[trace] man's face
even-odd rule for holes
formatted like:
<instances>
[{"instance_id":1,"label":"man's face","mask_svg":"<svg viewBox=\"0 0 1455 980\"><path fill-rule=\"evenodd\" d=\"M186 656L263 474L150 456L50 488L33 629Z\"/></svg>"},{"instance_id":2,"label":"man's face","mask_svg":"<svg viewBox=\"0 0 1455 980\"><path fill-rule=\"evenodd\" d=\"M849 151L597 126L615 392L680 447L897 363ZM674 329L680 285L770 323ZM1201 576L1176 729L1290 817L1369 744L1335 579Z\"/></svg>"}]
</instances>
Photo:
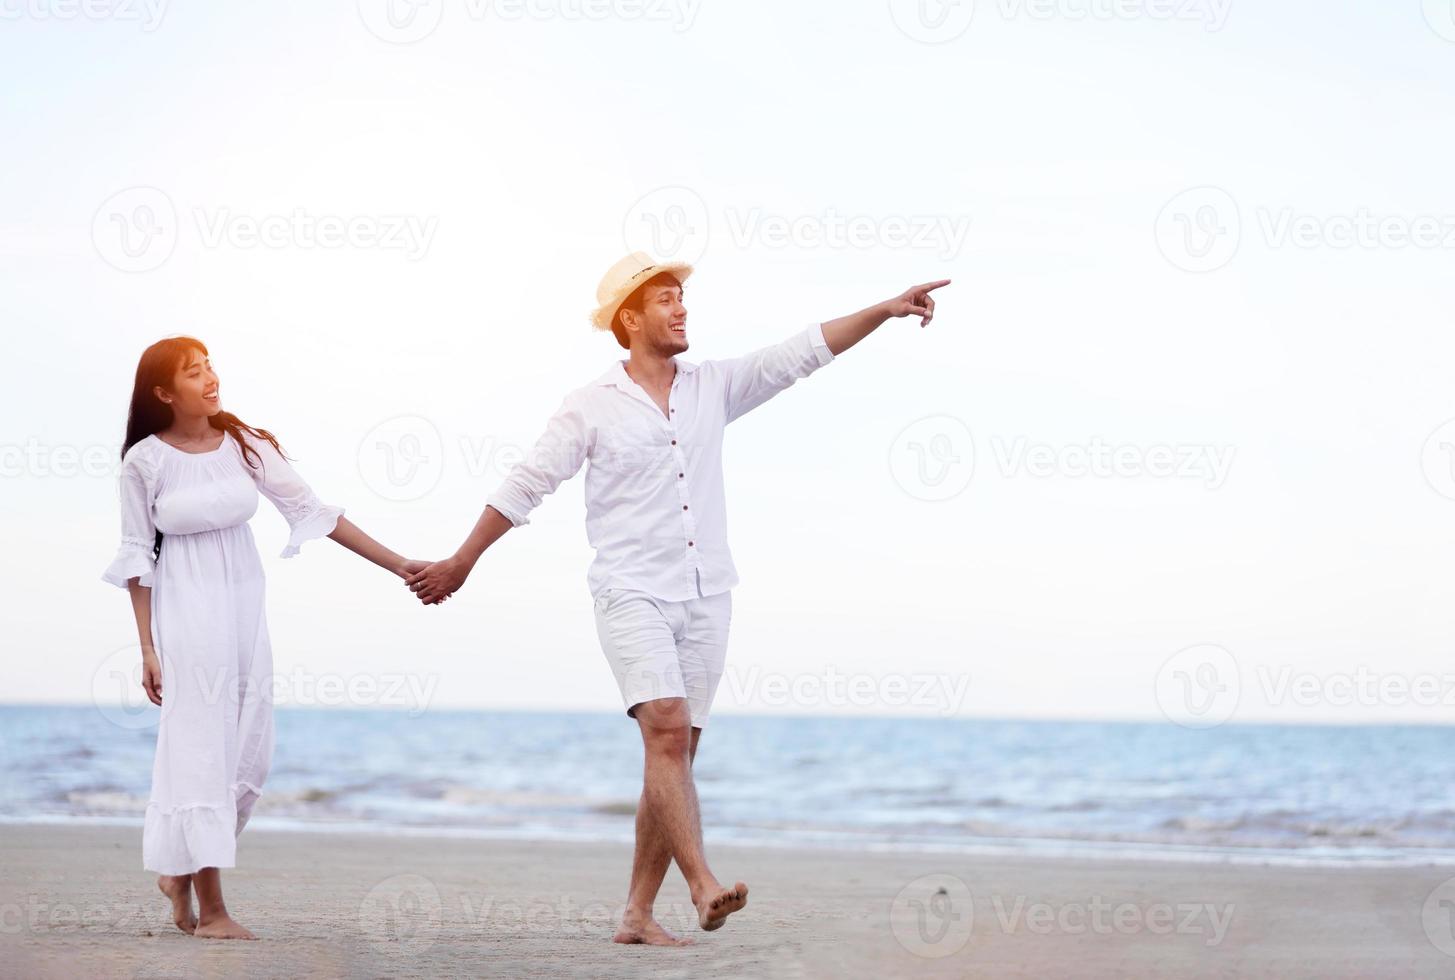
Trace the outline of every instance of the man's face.
<instances>
[{"instance_id":1,"label":"man's face","mask_svg":"<svg viewBox=\"0 0 1455 980\"><path fill-rule=\"evenodd\" d=\"M685 352L689 346L686 334L687 311L683 301L683 292L679 284L649 284L643 291L641 312L626 310L624 318L632 335L632 346L670 356Z\"/></svg>"}]
</instances>

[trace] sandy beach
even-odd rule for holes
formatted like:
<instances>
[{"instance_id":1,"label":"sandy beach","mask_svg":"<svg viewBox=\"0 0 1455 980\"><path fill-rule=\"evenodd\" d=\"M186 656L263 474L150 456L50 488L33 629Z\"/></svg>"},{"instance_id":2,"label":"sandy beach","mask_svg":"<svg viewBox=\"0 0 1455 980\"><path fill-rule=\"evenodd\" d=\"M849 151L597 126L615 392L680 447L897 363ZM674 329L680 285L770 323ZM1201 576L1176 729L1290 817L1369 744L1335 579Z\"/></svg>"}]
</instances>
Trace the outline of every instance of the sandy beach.
<instances>
[{"instance_id":1,"label":"sandy beach","mask_svg":"<svg viewBox=\"0 0 1455 980\"><path fill-rule=\"evenodd\" d=\"M750 884L750 906L715 934L694 931L685 889L672 871L658 910L664 924L698 939L691 949L628 948L610 943L630 855L622 845L486 841L470 839L248 831L240 848L241 868L225 878L229 907L261 940L249 943L211 942L188 937L172 927L152 876L139 869L139 829L101 826L3 825L0 833L0 974L13 977L432 976L1093 977L1426 977L1455 975L1455 945L1446 931L1447 955L1426 933L1427 909L1448 926L1448 908L1426 898L1451 878L1450 868L1338 870L729 848L709 848L717 871Z\"/></svg>"}]
</instances>

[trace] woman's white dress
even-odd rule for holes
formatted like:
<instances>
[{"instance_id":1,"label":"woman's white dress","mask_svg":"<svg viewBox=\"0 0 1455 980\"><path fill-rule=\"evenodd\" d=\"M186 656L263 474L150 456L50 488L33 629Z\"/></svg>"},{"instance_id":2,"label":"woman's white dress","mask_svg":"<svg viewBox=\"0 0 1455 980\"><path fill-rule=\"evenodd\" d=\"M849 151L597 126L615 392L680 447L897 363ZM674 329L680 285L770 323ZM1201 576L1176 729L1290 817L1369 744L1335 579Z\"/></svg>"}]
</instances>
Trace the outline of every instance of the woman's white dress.
<instances>
[{"instance_id":1,"label":"woman's white dress","mask_svg":"<svg viewBox=\"0 0 1455 980\"><path fill-rule=\"evenodd\" d=\"M269 442L248 438L257 455L249 465L231 434L212 452L188 454L152 435L135 444L124 456L121 478L122 538L118 554L102 578L124 589L132 576L151 589L152 637L162 668L162 703L152 781L143 834L143 868L160 874L183 875L208 867L234 867L236 840L247 822L269 771L274 741L271 651L264 609L264 573L248 521L256 511L259 491L275 504L290 525L291 537L282 557L295 555L304 541L331 533L344 510L323 504ZM164 533L158 560L152 559L156 529Z\"/></svg>"}]
</instances>

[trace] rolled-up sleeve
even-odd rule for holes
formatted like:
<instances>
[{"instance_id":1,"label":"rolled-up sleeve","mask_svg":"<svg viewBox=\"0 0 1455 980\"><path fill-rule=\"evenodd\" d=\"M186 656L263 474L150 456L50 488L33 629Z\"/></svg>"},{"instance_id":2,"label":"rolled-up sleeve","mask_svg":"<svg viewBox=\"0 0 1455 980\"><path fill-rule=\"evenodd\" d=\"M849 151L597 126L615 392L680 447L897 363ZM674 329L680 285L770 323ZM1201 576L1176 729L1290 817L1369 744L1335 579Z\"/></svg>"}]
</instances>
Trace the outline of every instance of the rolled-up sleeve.
<instances>
[{"instance_id":1,"label":"rolled-up sleeve","mask_svg":"<svg viewBox=\"0 0 1455 980\"><path fill-rule=\"evenodd\" d=\"M823 335L821 323L813 323L783 342L773 344L740 357L717 363L724 376L726 421L731 422L764 403L834 359Z\"/></svg>"},{"instance_id":2,"label":"rolled-up sleeve","mask_svg":"<svg viewBox=\"0 0 1455 980\"><path fill-rule=\"evenodd\" d=\"M304 542L331 534L345 512L343 508L324 503L271 443L266 440L249 439L248 445L257 451L261 460L261 466L249 466L260 493L271 501L289 524L290 538L280 557L289 558L298 554Z\"/></svg>"},{"instance_id":3,"label":"rolled-up sleeve","mask_svg":"<svg viewBox=\"0 0 1455 980\"><path fill-rule=\"evenodd\" d=\"M156 532L152 515L152 490L147 467L141 458L141 449L135 449L124 458L120 478L121 540L113 561L103 574L103 581L126 589L131 578L136 578L143 587L153 586L155 536Z\"/></svg>"},{"instance_id":4,"label":"rolled-up sleeve","mask_svg":"<svg viewBox=\"0 0 1455 980\"><path fill-rule=\"evenodd\" d=\"M563 482L576 474L584 463L587 453L587 427L584 414L572 395L568 395L548 422L544 433L538 438L526 458L514 466L503 481L485 502L507 518L515 528L529 523L529 513Z\"/></svg>"}]
</instances>

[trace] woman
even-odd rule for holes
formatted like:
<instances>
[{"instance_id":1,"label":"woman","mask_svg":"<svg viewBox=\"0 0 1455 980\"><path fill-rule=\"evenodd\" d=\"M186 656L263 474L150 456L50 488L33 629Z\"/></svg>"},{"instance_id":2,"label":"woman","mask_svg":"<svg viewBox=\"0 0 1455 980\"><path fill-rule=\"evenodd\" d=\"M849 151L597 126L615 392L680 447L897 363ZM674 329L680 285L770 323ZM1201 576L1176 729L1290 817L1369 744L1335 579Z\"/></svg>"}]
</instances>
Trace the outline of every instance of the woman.
<instances>
[{"instance_id":1,"label":"woman","mask_svg":"<svg viewBox=\"0 0 1455 980\"><path fill-rule=\"evenodd\" d=\"M218 378L201 341L181 336L157 342L144 352L137 368L124 446L121 480L122 542L103 579L129 590L142 652L142 684L150 700L162 708L143 837L143 862L172 904L174 922L184 931L205 938L254 939L254 935L230 917L223 901L219 869L234 867L236 839L248 820L269 770L274 740L271 696L272 660L264 609L264 574L247 520L255 513L259 491L281 511L292 531L282 557L295 555L303 542L324 535L402 578L427 564L402 559L343 518L343 509L322 504L284 458L276 438L221 409Z\"/></svg>"}]
</instances>

